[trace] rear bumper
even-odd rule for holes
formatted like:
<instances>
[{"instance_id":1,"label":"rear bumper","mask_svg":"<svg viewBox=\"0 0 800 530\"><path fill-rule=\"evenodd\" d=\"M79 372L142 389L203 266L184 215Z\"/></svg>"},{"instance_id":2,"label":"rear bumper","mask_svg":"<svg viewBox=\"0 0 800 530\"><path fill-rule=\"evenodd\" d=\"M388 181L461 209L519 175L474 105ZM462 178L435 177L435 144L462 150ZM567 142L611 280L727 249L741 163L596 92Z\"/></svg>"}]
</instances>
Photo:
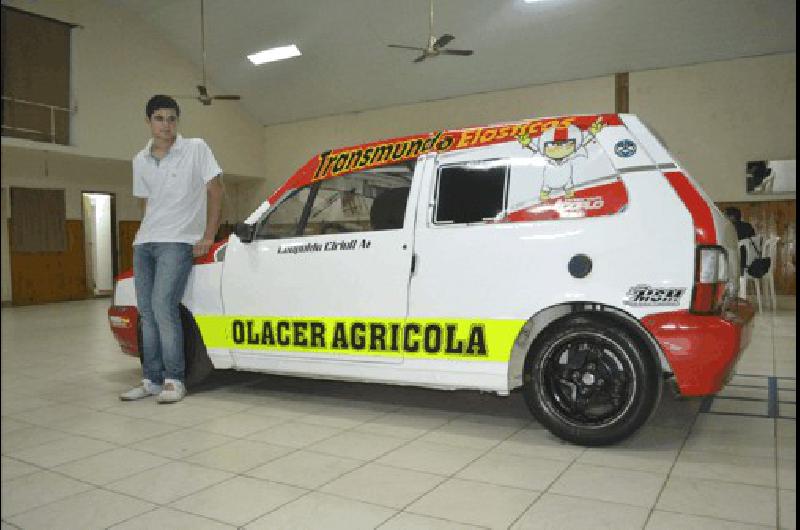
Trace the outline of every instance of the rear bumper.
<instances>
[{"instance_id":1,"label":"rear bumper","mask_svg":"<svg viewBox=\"0 0 800 530\"><path fill-rule=\"evenodd\" d=\"M736 364L742 352L748 345L752 334L754 310L750 303L741 299L736 299L721 316L696 315L686 311L667 312L647 316L641 321L659 344L673 370L681 394L687 396L703 396L713 394L722 389L732 375Z\"/></svg>"},{"instance_id":2,"label":"rear bumper","mask_svg":"<svg viewBox=\"0 0 800 530\"><path fill-rule=\"evenodd\" d=\"M140 357L138 334L138 309L134 306L111 306L108 311L109 324L112 332L124 353L136 357Z\"/></svg>"}]
</instances>

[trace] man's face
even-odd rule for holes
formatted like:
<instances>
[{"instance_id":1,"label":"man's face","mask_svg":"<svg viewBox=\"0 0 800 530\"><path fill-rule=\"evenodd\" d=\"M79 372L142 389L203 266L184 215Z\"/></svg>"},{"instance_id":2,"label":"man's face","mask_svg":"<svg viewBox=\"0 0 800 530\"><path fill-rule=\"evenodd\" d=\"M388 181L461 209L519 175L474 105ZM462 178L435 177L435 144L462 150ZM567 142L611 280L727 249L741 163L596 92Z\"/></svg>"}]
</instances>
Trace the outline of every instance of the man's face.
<instances>
[{"instance_id":1,"label":"man's face","mask_svg":"<svg viewBox=\"0 0 800 530\"><path fill-rule=\"evenodd\" d=\"M178 117L175 109L157 109L147 121L150 127L153 138L170 142L176 138L177 132Z\"/></svg>"}]
</instances>

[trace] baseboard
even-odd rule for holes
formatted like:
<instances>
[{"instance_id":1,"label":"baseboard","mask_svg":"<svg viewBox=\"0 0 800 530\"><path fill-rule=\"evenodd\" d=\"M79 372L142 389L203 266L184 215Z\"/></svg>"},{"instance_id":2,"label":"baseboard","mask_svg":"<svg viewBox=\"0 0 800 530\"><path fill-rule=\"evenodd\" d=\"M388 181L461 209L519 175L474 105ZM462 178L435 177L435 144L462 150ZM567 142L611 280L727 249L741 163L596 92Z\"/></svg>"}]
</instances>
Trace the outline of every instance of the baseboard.
<instances>
[{"instance_id":1,"label":"baseboard","mask_svg":"<svg viewBox=\"0 0 800 530\"><path fill-rule=\"evenodd\" d=\"M796 310L796 295L776 295L776 301L777 309L784 311L792 311ZM755 294L751 294L746 297L757 309L758 307L758 303ZM765 310L769 308L769 303L762 293L762 302L764 305Z\"/></svg>"},{"instance_id":2,"label":"baseboard","mask_svg":"<svg viewBox=\"0 0 800 530\"><path fill-rule=\"evenodd\" d=\"M777 305L779 309L786 310L796 310L796 295L777 295Z\"/></svg>"}]
</instances>

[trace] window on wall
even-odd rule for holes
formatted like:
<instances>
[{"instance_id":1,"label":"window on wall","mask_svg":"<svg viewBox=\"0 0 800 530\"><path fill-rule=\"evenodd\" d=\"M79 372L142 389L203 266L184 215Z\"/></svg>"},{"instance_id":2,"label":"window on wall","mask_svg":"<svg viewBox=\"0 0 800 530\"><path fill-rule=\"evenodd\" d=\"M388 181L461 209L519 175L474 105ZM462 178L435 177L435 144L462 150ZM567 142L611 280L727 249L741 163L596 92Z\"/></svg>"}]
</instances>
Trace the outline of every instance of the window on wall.
<instances>
[{"instance_id":1,"label":"window on wall","mask_svg":"<svg viewBox=\"0 0 800 530\"><path fill-rule=\"evenodd\" d=\"M11 213L11 251L16 252L63 252L67 248L66 225L66 212L65 189L39 189L12 187L10 191Z\"/></svg>"},{"instance_id":2,"label":"window on wall","mask_svg":"<svg viewBox=\"0 0 800 530\"><path fill-rule=\"evenodd\" d=\"M69 144L70 98L70 42L73 25L6 6L2 7L2 135L64 145Z\"/></svg>"}]
</instances>

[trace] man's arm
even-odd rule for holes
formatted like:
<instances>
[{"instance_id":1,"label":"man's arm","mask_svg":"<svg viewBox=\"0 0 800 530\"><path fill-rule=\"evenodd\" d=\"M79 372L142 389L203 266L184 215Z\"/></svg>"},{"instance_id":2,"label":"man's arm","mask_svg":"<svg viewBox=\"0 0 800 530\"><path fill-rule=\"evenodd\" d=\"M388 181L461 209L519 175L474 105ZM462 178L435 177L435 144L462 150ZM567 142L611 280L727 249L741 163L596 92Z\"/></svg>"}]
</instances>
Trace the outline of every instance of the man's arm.
<instances>
[{"instance_id":1,"label":"man's arm","mask_svg":"<svg viewBox=\"0 0 800 530\"><path fill-rule=\"evenodd\" d=\"M221 180L219 174L206 184L207 192L207 219L205 232L202 239L195 244L193 250L193 255L196 257L205 255L210 249L214 242L214 238L219 228L221 217L222 201L224 191Z\"/></svg>"}]
</instances>

